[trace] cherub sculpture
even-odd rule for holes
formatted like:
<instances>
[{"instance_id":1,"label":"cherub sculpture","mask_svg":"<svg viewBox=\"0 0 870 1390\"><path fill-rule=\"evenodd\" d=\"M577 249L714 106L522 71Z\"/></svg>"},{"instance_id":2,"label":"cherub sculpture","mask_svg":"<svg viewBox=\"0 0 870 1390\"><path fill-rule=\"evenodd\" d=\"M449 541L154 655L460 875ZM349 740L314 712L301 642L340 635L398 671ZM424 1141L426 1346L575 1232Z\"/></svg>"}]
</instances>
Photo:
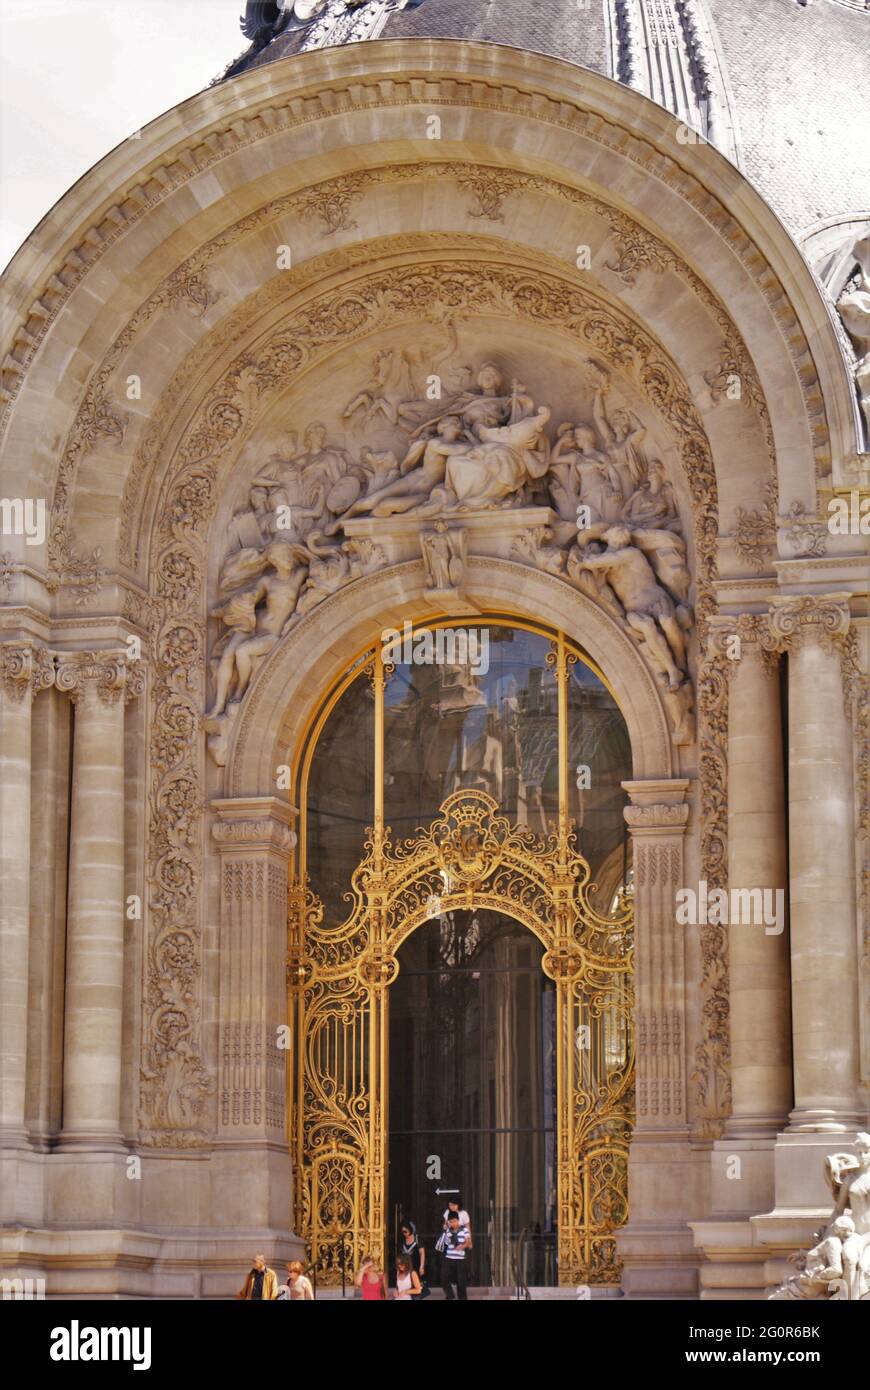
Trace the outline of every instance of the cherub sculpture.
<instances>
[{"instance_id":1,"label":"cherub sculpture","mask_svg":"<svg viewBox=\"0 0 870 1390\"><path fill-rule=\"evenodd\" d=\"M825 1174L834 1198L834 1209L831 1221L817 1235L817 1244L807 1252L796 1257L798 1273L789 1277L769 1298L777 1301L814 1298L842 1301L870 1301L870 1135L862 1132L856 1136L855 1154L836 1153L825 1158Z\"/></svg>"}]
</instances>

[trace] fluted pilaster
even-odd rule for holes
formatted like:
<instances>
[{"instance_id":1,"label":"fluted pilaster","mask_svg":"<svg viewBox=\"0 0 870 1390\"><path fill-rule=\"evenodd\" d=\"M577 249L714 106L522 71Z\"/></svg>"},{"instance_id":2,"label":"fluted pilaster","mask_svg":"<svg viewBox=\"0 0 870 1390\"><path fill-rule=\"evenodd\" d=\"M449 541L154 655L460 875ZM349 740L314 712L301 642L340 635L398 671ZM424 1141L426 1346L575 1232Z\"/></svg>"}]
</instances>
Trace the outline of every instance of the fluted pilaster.
<instances>
[{"instance_id":1,"label":"fluted pilaster","mask_svg":"<svg viewBox=\"0 0 870 1390\"><path fill-rule=\"evenodd\" d=\"M121 1148L120 1101L123 1003L124 893L124 701L142 692L142 671L128 666L123 651L68 653L59 658L57 684L75 703L74 723L65 1016L62 1148Z\"/></svg>"},{"instance_id":2,"label":"fluted pilaster","mask_svg":"<svg viewBox=\"0 0 870 1390\"><path fill-rule=\"evenodd\" d=\"M633 803L623 813L632 833L635 893L636 952L637 1088L637 1131L683 1130L686 1124L685 1045L685 953L683 929L676 926L674 908L676 890L683 884L683 842L690 808L682 802L689 782L677 780L668 782L624 782Z\"/></svg>"},{"instance_id":3,"label":"fluted pilaster","mask_svg":"<svg viewBox=\"0 0 870 1390\"><path fill-rule=\"evenodd\" d=\"M858 1027L858 963L854 891L854 822L851 732L842 671L850 628L849 596L845 593L775 598L770 611L770 630L777 649L788 654L789 765L789 851L794 1087L793 1130L839 1132L858 1123L859 1032Z\"/></svg>"},{"instance_id":4,"label":"fluted pilaster","mask_svg":"<svg viewBox=\"0 0 870 1390\"><path fill-rule=\"evenodd\" d=\"M714 644L729 678L728 745L728 892L768 893L768 902L783 904L782 930L766 929L764 922L730 922L728 933L731 1114L726 1126L726 1137L773 1138L784 1123L792 1102L788 933L785 929L787 874L782 715L780 705L779 659L766 615L743 615L714 621Z\"/></svg>"},{"instance_id":5,"label":"fluted pilaster","mask_svg":"<svg viewBox=\"0 0 870 1390\"><path fill-rule=\"evenodd\" d=\"M0 1129L5 1147L26 1146L25 1111L28 1011L30 880L31 735L33 698L54 682L54 662L42 647L25 640L0 644Z\"/></svg>"},{"instance_id":6,"label":"fluted pilaster","mask_svg":"<svg viewBox=\"0 0 870 1390\"><path fill-rule=\"evenodd\" d=\"M279 1047L279 1026L288 1024L284 967L287 947L287 903L289 859L296 841L293 808L273 797L213 801L217 819L211 829L220 854L221 896L220 953L219 1126L222 1135L251 1140L267 1138L284 1141L287 1050Z\"/></svg>"}]
</instances>

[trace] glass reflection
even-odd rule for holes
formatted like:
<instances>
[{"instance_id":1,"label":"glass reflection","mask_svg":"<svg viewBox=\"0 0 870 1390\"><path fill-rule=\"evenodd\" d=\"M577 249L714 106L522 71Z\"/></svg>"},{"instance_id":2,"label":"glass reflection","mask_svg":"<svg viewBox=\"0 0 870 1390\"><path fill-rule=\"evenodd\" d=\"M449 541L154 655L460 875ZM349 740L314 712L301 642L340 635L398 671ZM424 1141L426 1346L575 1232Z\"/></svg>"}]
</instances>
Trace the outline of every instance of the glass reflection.
<instances>
[{"instance_id":1,"label":"glass reflection","mask_svg":"<svg viewBox=\"0 0 870 1390\"><path fill-rule=\"evenodd\" d=\"M387 687L385 705L385 816L396 835L409 835L435 818L444 799L457 789L467 787L489 792L509 818L544 834L556 828L558 817L558 736L556 676L545 660L551 644L547 637L517 629L490 626L474 629L488 654L488 670L474 670L486 663L398 664Z\"/></svg>"},{"instance_id":2,"label":"glass reflection","mask_svg":"<svg viewBox=\"0 0 870 1390\"><path fill-rule=\"evenodd\" d=\"M568 685L568 812L575 825L578 848L590 865L592 881L598 889L590 895L594 909L605 915L612 910L617 889L629 881L631 866L631 841L622 811L628 800L620 784L632 776L631 751L627 728L614 698L593 671L579 661L571 667Z\"/></svg>"},{"instance_id":3,"label":"glass reflection","mask_svg":"<svg viewBox=\"0 0 870 1390\"><path fill-rule=\"evenodd\" d=\"M307 800L307 867L312 889L324 903L324 922L339 924L347 918L350 905L342 899L350 890L351 876L363 856L367 830L374 818L374 694L368 677L362 672L341 696L321 732L311 764Z\"/></svg>"}]
</instances>

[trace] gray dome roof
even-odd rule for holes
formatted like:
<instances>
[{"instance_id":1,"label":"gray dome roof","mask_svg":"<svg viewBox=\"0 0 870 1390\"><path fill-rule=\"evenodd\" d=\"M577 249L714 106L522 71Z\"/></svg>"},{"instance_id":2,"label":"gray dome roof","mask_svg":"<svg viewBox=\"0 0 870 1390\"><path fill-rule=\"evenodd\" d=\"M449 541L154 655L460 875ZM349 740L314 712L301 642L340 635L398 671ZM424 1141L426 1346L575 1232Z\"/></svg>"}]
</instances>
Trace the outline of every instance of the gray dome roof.
<instances>
[{"instance_id":1,"label":"gray dome roof","mask_svg":"<svg viewBox=\"0 0 870 1390\"><path fill-rule=\"evenodd\" d=\"M633 86L699 131L737 163L798 239L819 225L859 219L870 205L867 152L870 147L870 88L861 74L870 71L870 0L724 0L367 0L249 0L244 25L252 47L228 69L226 77L312 48L376 39L461 39L502 44L560 58Z\"/></svg>"}]
</instances>

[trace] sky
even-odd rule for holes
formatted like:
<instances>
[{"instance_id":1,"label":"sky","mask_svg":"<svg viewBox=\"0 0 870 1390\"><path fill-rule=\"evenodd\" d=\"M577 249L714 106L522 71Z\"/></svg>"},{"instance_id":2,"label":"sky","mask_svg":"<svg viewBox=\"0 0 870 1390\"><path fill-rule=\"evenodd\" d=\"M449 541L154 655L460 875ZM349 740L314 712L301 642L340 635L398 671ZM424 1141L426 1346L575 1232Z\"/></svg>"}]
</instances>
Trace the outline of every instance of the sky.
<instances>
[{"instance_id":1,"label":"sky","mask_svg":"<svg viewBox=\"0 0 870 1390\"><path fill-rule=\"evenodd\" d=\"M248 45L237 24L245 0L0 0L0 267L6 263L49 209L95 162L134 131L208 85Z\"/></svg>"}]
</instances>

